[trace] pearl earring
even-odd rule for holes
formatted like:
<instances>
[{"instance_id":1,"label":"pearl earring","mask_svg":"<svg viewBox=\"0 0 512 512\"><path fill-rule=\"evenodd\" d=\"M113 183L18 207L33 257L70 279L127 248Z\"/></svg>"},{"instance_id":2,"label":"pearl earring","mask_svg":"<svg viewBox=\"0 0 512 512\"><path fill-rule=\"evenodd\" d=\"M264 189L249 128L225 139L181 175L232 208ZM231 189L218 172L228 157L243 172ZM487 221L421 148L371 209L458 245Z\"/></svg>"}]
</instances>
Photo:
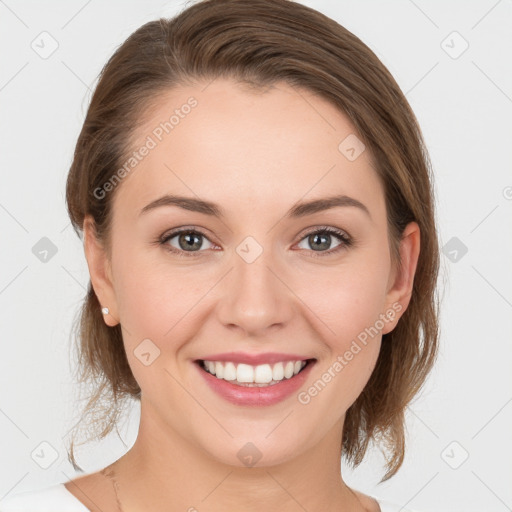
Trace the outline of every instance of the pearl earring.
<instances>
[{"instance_id":1,"label":"pearl earring","mask_svg":"<svg viewBox=\"0 0 512 512\"><path fill-rule=\"evenodd\" d=\"M102 313L106 315L109 313L109 309L107 307L103 307L102 309Z\"/></svg>"}]
</instances>

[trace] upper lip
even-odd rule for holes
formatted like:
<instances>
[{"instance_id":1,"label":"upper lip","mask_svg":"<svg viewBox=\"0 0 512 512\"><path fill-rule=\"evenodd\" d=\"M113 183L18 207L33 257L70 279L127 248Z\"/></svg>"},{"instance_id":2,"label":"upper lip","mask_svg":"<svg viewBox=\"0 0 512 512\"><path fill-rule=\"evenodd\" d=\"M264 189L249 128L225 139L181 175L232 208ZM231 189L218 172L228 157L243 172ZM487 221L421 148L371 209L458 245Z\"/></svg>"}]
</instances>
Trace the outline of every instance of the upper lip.
<instances>
[{"instance_id":1,"label":"upper lip","mask_svg":"<svg viewBox=\"0 0 512 512\"><path fill-rule=\"evenodd\" d=\"M225 353L220 353L206 356L198 360L216 361L223 362L230 362L246 364L254 366L267 363L270 364L287 361L305 361L312 358L304 357L303 355L295 354L270 352L266 353L254 354L239 352L227 352Z\"/></svg>"}]
</instances>

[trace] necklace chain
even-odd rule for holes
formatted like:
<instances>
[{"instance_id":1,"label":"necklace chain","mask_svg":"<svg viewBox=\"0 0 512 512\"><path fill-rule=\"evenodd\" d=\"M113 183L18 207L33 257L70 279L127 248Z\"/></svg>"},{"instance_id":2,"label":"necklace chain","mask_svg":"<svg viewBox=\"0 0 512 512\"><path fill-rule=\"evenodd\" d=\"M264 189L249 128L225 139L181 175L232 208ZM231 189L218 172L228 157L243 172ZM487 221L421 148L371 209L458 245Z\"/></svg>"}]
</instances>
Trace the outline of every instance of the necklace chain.
<instances>
[{"instance_id":1,"label":"necklace chain","mask_svg":"<svg viewBox=\"0 0 512 512\"><path fill-rule=\"evenodd\" d=\"M115 463L113 463L113 464L105 468L101 471L101 473L111 480L115 492L117 505L118 509L118 512L124 512L122 507L121 504L118 493L119 485L115 477L114 467Z\"/></svg>"}]
</instances>

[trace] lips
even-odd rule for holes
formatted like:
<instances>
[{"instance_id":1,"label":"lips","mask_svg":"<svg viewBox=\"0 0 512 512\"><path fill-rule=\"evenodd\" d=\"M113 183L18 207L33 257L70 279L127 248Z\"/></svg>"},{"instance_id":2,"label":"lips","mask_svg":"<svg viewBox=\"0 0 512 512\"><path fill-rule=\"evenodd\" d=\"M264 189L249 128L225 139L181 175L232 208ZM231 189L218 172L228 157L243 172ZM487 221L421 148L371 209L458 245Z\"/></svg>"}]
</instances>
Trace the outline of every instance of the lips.
<instances>
[{"instance_id":1,"label":"lips","mask_svg":"<svg viewBox=\"0 0 512 512\"><path fill-rule=\"evenodd\" d=\"M279 357L278 362L282 360L283 355L287 358L291 357L297 360L305 360L308 362L300 372L289 379L285 379L273 385L268 385L261 387L244 387L216 377L212 375L202 367L201 360L195 361L193 365L201 378L213 392L223 399L237 406L271 406L291 397L294 393L298 392L299 388L305 384L316 362L316 358L304 359L304 357L292 354L272 354ZM233 354L223 354L225 360L233 362ZM263 356L258 356L260 357L248 359L252 361L261 361ZM241 357L242 361L248 361L246 357ZM218 357L222 354L218 354L210 357ZM263 360L269 362L268 353L267 358Z\"/></svg>"}]
</instances>

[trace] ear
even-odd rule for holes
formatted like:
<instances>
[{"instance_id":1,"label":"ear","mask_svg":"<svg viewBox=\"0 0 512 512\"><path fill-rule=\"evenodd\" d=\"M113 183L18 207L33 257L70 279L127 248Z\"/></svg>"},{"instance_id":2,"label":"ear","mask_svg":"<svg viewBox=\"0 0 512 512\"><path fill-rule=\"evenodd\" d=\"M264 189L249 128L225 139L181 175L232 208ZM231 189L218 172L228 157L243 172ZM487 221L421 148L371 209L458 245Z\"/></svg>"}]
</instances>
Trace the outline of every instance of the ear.
<instances>
[{"instance_id":1,"label":"ear","mask_svg":"<svg viewBox=\"0 0 512 512\"><path fill-rule=\"evenodd\" d=\"M87 262L92 286L97 296L102 308L107 306L109 313L103 315L106 324L110 326L116 326L119 322L118 310L116 298L114 290L111 269L111 264L105 249L98 240L95 233L95 225L92 216L87 215L84 220L83 228L84 250Z\"/></svg>"},{"instance_id":2,"label":"ear","mask_svg":"<svg viewBox=\"0 0 512 512\"><path fill-rule=\"evenodd\" d=\"M401 315L405 312L409 304L412 293L414 278L417 266L420 250L420 228L416 222L411 222L405 228L401 239L399 251L400 252L401 266L397 264L390 276L386 298L386 316L389 320L385 324L381 334L386 334L395 328Z\"/></svg>"}]
</instances>

